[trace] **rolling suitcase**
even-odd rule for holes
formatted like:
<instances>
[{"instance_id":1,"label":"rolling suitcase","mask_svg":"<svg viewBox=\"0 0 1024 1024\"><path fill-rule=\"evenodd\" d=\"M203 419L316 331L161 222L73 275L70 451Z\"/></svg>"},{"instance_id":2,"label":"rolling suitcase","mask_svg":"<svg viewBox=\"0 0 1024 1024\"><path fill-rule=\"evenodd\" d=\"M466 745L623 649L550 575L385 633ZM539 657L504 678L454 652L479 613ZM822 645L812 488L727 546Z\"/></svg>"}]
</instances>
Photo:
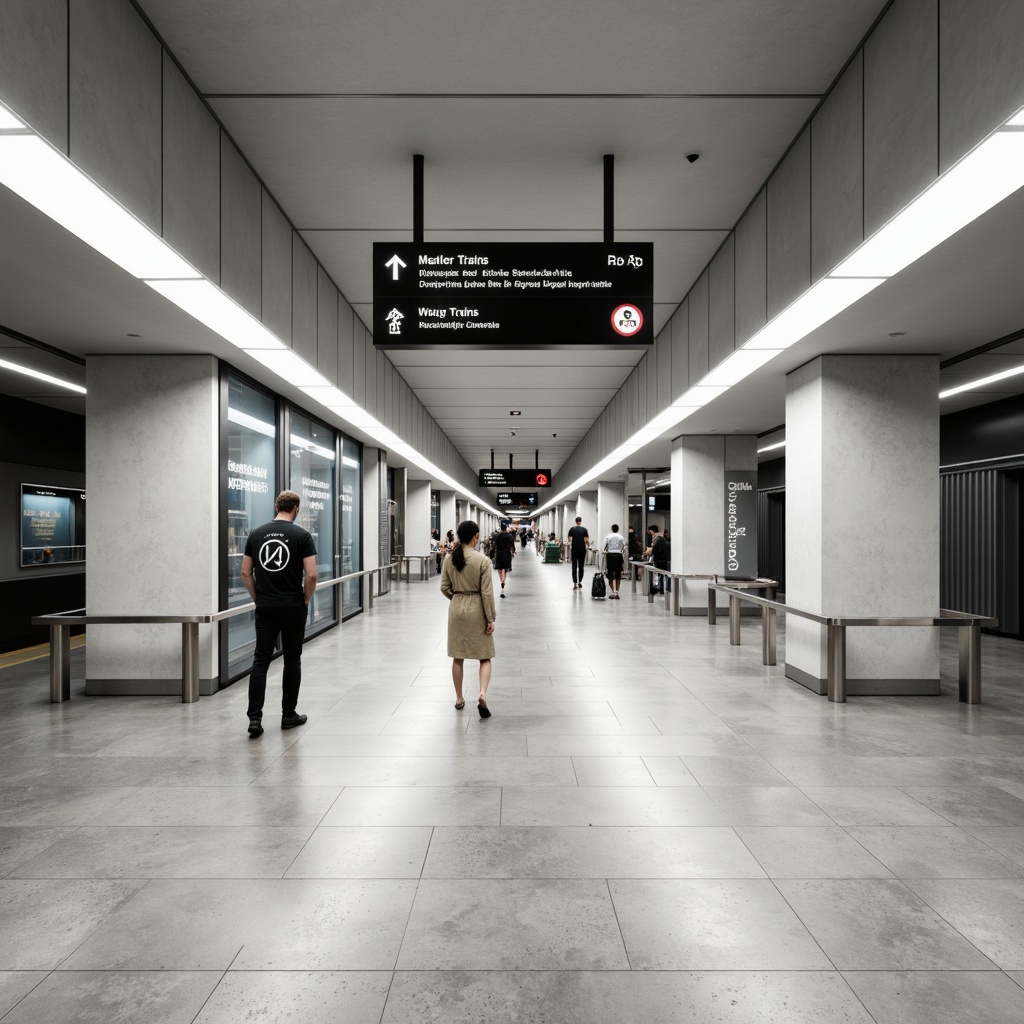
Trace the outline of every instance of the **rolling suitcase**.
<instances>
[{"instance_id":1,"label":"rolling suitcase","mask_svg":"<svg viewBox=\"0 0 1024 1024\"><path fill-rule=\"evenodd\" d=\"M598 571L594 574L592 586L592 593L591 595L593 599L604 599L606 596L605 578L603 572Z\"/></svg>"}]
</instances>

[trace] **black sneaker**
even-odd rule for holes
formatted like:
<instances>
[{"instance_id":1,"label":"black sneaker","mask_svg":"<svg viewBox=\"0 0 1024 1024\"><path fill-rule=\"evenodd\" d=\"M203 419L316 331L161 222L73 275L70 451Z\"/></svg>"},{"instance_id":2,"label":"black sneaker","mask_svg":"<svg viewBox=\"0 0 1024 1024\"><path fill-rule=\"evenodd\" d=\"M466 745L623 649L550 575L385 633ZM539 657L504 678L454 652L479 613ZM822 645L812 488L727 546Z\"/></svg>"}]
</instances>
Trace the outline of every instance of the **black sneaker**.
<instances>
[{"instance_id":1,"label":"black sneaker","mask_svg":"<svg viewBox=\"0 0 1024 1024\"><path fill-rule=\"evenodd\" d=\"M298 727L306 723L307 719L307 715L301 715L296 713L291 716L283 716L281 723L282 730Z\"/></svg>"},{"instance_id":2,"label":"black sneaker","mask_svg":"<svg viewBox=\"0 0 1024 1024\"><path fill-rule=\"evenodd\" d=\"M503 591L500 594L500 598L504 599L506 595L505 594Z\"/></svg>"},{"instance_id":3,"label":"black sneaker","mask_svg":"<svg viewBox=\"0 0 1024 1024\"><path fill-rule=\"evenodd\" d=\"M249 719L248 731L250 738L255 738L261 735L264 731L261 723L261 719L253 717Z\"/></svg>"}]
</instances>

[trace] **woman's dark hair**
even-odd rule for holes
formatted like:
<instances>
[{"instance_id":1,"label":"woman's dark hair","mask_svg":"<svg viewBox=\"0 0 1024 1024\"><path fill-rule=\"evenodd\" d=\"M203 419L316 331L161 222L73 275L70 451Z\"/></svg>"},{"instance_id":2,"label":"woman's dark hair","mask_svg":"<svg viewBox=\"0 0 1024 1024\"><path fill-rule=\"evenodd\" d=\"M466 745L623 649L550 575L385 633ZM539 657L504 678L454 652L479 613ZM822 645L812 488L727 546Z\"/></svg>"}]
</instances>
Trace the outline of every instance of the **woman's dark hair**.
<instances>
[{"instance_id":1,"label":"woman's dark hair","mask_svg":"<svg viewBox=\"0 0 1024 1024\"><path fill-rule=\"evenodd\" d=\"M467 520L458 525L457 531L459 543L454 549L452 553L452 563L455 569L461 572L465 565L465 555L462 545L470 543L479 532L479 527L475 522Z\"/></svg>"}]
</instances>

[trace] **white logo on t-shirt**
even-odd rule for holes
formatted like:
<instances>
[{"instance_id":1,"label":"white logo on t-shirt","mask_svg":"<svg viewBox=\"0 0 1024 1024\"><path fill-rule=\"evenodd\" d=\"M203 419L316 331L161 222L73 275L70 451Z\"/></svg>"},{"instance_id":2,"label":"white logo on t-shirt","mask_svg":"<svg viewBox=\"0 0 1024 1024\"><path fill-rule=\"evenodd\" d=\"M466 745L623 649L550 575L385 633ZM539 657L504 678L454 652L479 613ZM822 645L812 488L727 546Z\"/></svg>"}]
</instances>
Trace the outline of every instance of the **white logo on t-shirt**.
<instances>
[{"instance_id":1,"label":"white logo on t-shirt","mask_svg":"<svg viewBox=\"0 0 1024 1024\"><path fill-rule=\"evenodd\" d=\"M288 564L290 557L289 547L283 541L276 539L269 539L260 547L259 558L262 568L269 572L275 572L283 570Z\"/></svg>"}]
</instances>

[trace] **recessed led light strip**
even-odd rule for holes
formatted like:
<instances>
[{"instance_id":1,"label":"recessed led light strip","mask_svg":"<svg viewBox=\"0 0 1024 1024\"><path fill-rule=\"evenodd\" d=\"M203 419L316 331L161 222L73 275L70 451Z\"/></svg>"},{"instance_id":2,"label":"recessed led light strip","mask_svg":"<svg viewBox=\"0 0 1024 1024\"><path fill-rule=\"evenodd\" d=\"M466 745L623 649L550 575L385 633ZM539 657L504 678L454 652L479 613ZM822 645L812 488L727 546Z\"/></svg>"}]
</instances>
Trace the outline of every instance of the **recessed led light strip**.
<instances>
[{"instance_id":1,"label":"recessed led light strip","mask_svg":"<svg viewBox=\"0 0 1024 1024\"><path fill-rule=\"evenodd\" d=\"M0 103L0 182L133 276L141 280L205 326L264 365L283 380L299 388L320 405L427 472L431 477L496 515L502 514L427 460L326 379L262 324L200 273L160 237L5 106ZM0 362L3 366L82 393L86 389L11 363Z\"/></svg>"},{"instance_id":2,"label":"recessed led light strip","mask_svg":"<svg viewBox=\"0 0 1024 1024\"><path fill-rule=\"evenodd\" d=\"M68 390L82 394L86 394L86 388L74 383L7 360L0 359L0 368L15 372L49 383L59 386Z\"/></svg>"}]
</instances>

